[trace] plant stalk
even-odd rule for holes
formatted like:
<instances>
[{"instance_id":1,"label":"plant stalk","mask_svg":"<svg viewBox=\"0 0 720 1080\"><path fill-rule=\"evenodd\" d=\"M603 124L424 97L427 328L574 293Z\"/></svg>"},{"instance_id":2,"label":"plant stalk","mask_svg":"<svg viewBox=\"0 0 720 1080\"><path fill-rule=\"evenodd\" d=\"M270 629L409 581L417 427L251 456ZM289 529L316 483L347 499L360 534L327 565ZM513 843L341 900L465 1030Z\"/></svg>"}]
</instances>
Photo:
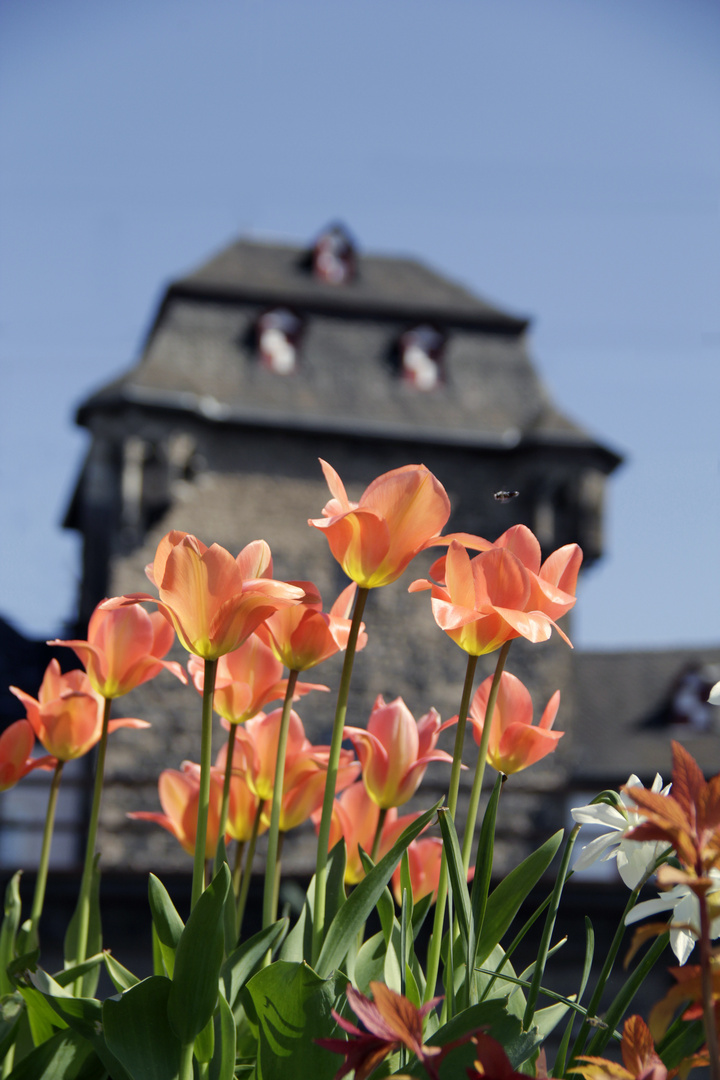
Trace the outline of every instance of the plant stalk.
<instances>
[{"instance_id":1,"label":"plant stalk","mask_svg":"<svg viewBox=\"0 0 720 1080\"><path fill-rule=\"evenodd\" d=\"M357 592L339 688L333 727L317 847L315 894L312 933L312 958L314 963L319 955L324 937L328 852L333 807L350 685L358 636L368 592L368 588L360 587Z\"/></svg>"},{"instance_id":2,"label":"plant stalk","mask_svg":"<svg viewBox=\"0 0 720 1080\"><path fill-rule=\"evenodd\" d=\"M202 706L201 757L200 787L199 791L196 836L193 871L191 907L194 907L205 888L205 854L209 806L211 757L212 751L212 729L213 699L217 666L217 659L204 659L204 681Z\"/></svg>"},{"instance_id":3,"label":"plant stalk","mask_svg":"<svg viewBox=\"0 0 720 1080\"><path fill-rule=\"evenodd\" d=\"M237 940L240 941L243 920L252 874L252 867L261 818L266 802L261 800L258 805L249 842L236 910L236 926Z\"/></svg>"},{"instance_id":4,"label":"plant stalk","mask_svg":"<svg viewBox=\"0 0 720 1080\"><path fill-rule=\"evenodd\" d=\"M59 760L55 768L49 792L41 851L30 918L30 927L28 939L28 952L38 947L39 939L39 922L42 912L46 887L51 845L57 801L64 762Z\"/></svg>"},{"instance_id":5,"label":"plant stalk","mask_svg":"<svg viewBox=\"0 0 720 1080\"><path fill-rule=\"evenodd\" d=\"M289 725L295 687L299 674L298 670L290 670L288 678L279 731L269 833L263 904L262 929L270 926L276 919L280 848L279 831L282 804Z\"/></svg>"},{"instance_id":6,"label":"plant stalk","mask_svg":"<svg viewBox=\"0 0 720 1080\"><path fill-rule=\"evenodd\" d=\"M382 838L382 834L387 814L387 808L380 808L379 813L378 820L372 846L371 855L373 863L377 862L378 855Z\"/></svg>"},{"instance_id":7,"label":"plant stalk","mask_svg":"<svg viewBox=\"0 0 720 1080\"><path fill-rule=\"evenodd\" d=\"M709 1062L711 1080L720 1080L720 1057L713 999L712 954L710 923L706 893L704 890L698 897L700 912L700 957L703 1015Z\"/></svg>"}]
</instances>

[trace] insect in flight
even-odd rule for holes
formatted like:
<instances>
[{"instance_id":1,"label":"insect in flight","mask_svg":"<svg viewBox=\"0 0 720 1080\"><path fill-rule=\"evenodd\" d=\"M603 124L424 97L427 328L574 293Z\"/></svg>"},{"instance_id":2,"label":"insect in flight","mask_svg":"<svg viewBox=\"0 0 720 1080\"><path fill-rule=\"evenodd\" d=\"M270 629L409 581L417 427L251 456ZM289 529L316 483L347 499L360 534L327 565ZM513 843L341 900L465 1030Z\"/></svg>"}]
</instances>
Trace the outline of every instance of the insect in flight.
<instances>
[{"instance_id":1,"label":"insect in flight","mask_svg":"<svg viewBox=\"0 0 720 1080\"><path fill-rule=\"evenodd\" d=\"M501 490L494 493L494 499L497 501L502 503L507 502L519 495L518 491Z\"/></svg>"}]
</instances>

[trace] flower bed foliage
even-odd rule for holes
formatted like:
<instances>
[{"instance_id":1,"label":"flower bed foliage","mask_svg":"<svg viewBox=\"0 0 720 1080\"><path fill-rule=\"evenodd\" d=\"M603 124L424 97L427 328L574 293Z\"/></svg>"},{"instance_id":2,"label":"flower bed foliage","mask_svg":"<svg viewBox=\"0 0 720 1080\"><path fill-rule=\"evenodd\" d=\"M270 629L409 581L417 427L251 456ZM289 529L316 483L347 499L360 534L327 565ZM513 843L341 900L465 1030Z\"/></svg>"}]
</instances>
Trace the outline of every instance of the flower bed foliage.
<instances>
[{"instance_id":1,"label":"flower bed foliage","mask_svg":"<svg viewBox=\"0 0 720 1080\"><path fill-rule=\"evenodd\" d=\"M494 542L465 534L443 534L451 507L442 485L424 466L410 465L378 477L354 504L331 465L321 463L332 496L313 526L352 582L326 613L313 583L275 581L269 547L260 539L234 555L178 531L164 536L146 573L157 591L103 600L91 618L87 641L54 642L74 649L85 670L63 674L56 660L49 665L37 697L13 687L27 714L0 735L0 791L11 787L35 767L53 771L40 864L30 916L22 923L19 871L8 886L0 938L0 1062L9 1080L209 1080L397 1076L509 1080L516 1075L660 1080L703 1064L720 1080L717 1031L720 979L710 941L720 929L720 776L707 783L695 761L675 743L672 785L644 788L638 778L578 809L569 837L557 832L491 889L494 835L503 780L553 752L562 733L553 729L560 694L549 700L537 725L528 691L505 667L512 640L547 641L573 603L582 554L576 544L563 547L542 561L538 541L526 526L514 526ZM189 653L188 676L202 697L199 761L164 771L158 781L162 812L137 814L168 829L193 859L192 909L185 925L159 878L149 877L153 976L140 980L102 947L99 932L97 830L108 736L117 726L146 727L141 719L110 719L112 700L166 672L188 683L184 668L164 659L176 637ZM421 550L443 548L427 579L411 582L410 592L428 591L437 626L468 655L458 715L443 725L434 708L416 721L402 700L378 699L365 728L345 726L354 657L368 639L363 618L369 591L396 581ZM595 962L590 924L579 985L566 998L545 988L544 977L578 829L588 822L608 829L581 849L575 870L612 857L631 892L623 919L603 963ZM64 764L97 746L96 779L77 909L66 932L64 969L51 975L42 967L41 924L56 802ZM277 914L283 837L311 816L318 832L316 871L295 924ZM345 655L330 746L311 745L293 704L319 687L299 677L339 651ZM670 943L677 956L676 984L647 1018L630 1015L634 995ZM261 931L243 935L243 918L257 837L269 833ZM447 798L421 813L399 813L437 762L450 764ZM613 999L606 991L627 923L668 910L671 920L644 924L635 932L626 982ZM478 746L467 818L455 819L467 721ZM533 924L543 928L535 962L524 973L514 970L513 953ZM555 885L524 926L516 919L525 899L550 870ZM496 674L474 688L477 657L497 651ZM222 718L228 740L216 762L211 757L213 711ZM481 822L477 821L486 764L497 773ZM101 1002L94 997L103 966L118 992ZM641 888L655 874L662 897L637 904ZM454 755L437 748L439 732L455 726ZM433 926L426 951L419 933L426 919ZM365 925L376 910L381 929L369 936ZM685 964L698 941L698 964ZM35 738L47 754L33 757Z\"/></svg>"}]
</instances>

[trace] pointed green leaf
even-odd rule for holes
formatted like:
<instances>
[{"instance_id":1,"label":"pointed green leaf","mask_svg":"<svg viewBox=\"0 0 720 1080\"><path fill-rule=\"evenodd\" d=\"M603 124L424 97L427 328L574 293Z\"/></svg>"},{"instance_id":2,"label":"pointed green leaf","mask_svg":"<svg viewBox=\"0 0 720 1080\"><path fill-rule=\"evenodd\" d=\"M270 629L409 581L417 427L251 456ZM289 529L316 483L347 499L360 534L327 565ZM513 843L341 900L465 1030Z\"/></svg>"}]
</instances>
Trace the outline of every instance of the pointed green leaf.
<instances>
[{"instance_id":1,"label":"pointed green leaf","mask_svg":"<svg viewBox=\"0 0 720 1080\"><path fill-rule=\"evenodd\" d=\"M204 1064L208 1064L214 1055L215 1045L215 1034L213 1022L212 1016L207 1024L194 1040L194 1055L197 1060Z\"/></svg>"},{"instance_id":2,"label":"pointed green leaf","mask_svg":"<svg viewBox=\"0 0 720 1080\"><path fill-rule=\"evenodd\" d=\"M177 947L184 928L184 925L166 889L157 877L152 872L149 876L148 887L149 901L153 923L159 939L162 944L174 951Z\"/></svg>"},{"instance_id":3,"label":"pointed green leaf","mask_svg":"<svg viewBox=\"0 0 720 1080\"><path fill-rule=\"evenodd\" d=\"M366 995L369 991L369 985L371 981L383 981L386 949L385 939L381 930L364 942L358 952L355 962L355 986Z\"/></svg>"},{"instance_id":4,"label":"pointed green leaf","mask_svg":"<svg viewBox=\"0 0 720 1080\"><path fill-rule=\"evenodd\" d=\"M69 987L78 979L93 971L101 966L103 962L103 954L99 953L86 959L83 963L74 966L57 973L54 978L58 986L65 988Z\"/></svg>"},{"instance_id":5,"label":"pointed green leaf","mask_svg":"<svg viewBox=\"0 0 720 1080\"><path fill-rule=\"evenodd\" d=\"M563 836L563 830L559 830L504 878L489 896L486 907L482 933L479 939L476 956L476 964L481 965L501 939L511 924L524 900L549 866L559 847Z\"/></svg>"},{"instance_id":6,"label":"pointed green leaf","mask_svg":"<svg viewBox=\"0 0 720 1080\"><path fill-rule=\"evenodd\" d=\"M387 885L382 891L376 903L376 907L387 946L390 943L395 922L395 906L392 895ZM359 845L359 853L366 875L374 868L375 864L370 856Z\"/></svg>"},{"instance_id":7,"label":"pointed green leaf","mask_svg":"<svg viewBox=\"0 0 720 1080\"><path fill-rule=\"evenodd\" d=\"M21 1060L8 1075L7 1080L103 1080L108 1075L105 1067L99 1060L91 1047L83 1038L73 1031L65 1029L54 1035Z\"/></svg>"},{"instance_id":8,"label":"pointed green leaf","mask_svg":"<svg viewBox=\"0 0 720 1080\"><path fill-rule=\"evenodd\" d=\"M331 1012L338 997L346 989L347 977L339 974L323 981L307 964L278 961L256 974L244 988L243 995L249 1022L258 1040L257 1080L287 1080L288 1076L311 1077L315 1080L332 1080L338 1068L338 1057L317 1045L315 1038L331 1035L338 1029Z\"/></svg>"},{"instance_id":9,"label":"pointed green leaf","mask_svg":"<svg viewBox=\"0 0 720 1080\"><path fill-rule=\"evenodd\" d=\"M452 895L453 903L457 916L460 929L465 945L465 956L473 956L475 952L475 937L473 916L460 847L452 816L447 808L442 808L437 812L443 838L443 843Z\"/></svg>"},{"instance_id":10,"label":"pointed green leaf","mask_svg":"<svg viewBox=\"0 0 720 1080\"><path fill-rule=\"evenodd\" d=\"M328 857L326 896L326 924L329 925L332 920L345 902L346 898L345 885L344 881L347 862L346 840L342 839L334 846Z\"/></svg>"},{"instance_id":11,"label":"pointed green leaf","mask_svg":"<svg viewBox=\"0 0 720 1080\"><path fill-rule=\"evenodd\" d=\"M19 887L19 883L22 872L17 870L6 887L4 903L4 916L0 933L0 996L12 993L14 988L7 975L7 968L15 956L15 941L21 920L21 901Z\"/></svg>"},{"instance_id":12,"label":"pointed green leaf","mask_svg":"<svg viewBox=\"0 0 720 1080\"><path fill-rule=\"evenodd\" d=\"M274 952L287 930L288 920L285 918L260 931L240 946L227 958L221 969L221 976L223 980L227 1001L233 1009L240 990L262 962L268 950Z\"/></svg>"},{"instance_id":13,"label":"pointed green leaf","mask_svg":"<svg viewBox=\"0 0 720 1080\"><path fill-rule=\"evenodd\" d=\"M413 940L417 940L418 935L433 904L433 894L432 892L413 904L412 929Z\"/></svg>"},{"instance_id":14,"label":"pointed green leaf","mask_svg":"<svg viewBox=\"0 0 720 1080\"><path fill-rule=\"evenodd\" d=\"M503 782L503 774L499 772L483 818L479 837L475 872L471 895L471 905L473 914L477 942L481 939L482 931L491 879L493 863L495 827L498 804Z\"/></svg>"},{"instance_id":15,"label":"pointed green leaf","mask_svg":"<svg viewBox=\"0 0 720 1080\"><path fill-rule=\"evenodd\" d=\"M234 1080L236 1053L236 1026L232 1011L221 992L218 1001L218 1008L213 1019L215 1030L215 1051L209 1066L209 1080Z\"/></svg>"},{"instance_id":16,"label":"pointed green leaf","mask_svg":"<svg viewBox=\"0 0 720 1080\"><path fill-rule=\"evenodd\" d=\"M390 850L355 888L330 925L315 969L321 977L325 977L341 963L348 950L348 942L360 931L383 892L403 853L409 845L433 819L442 801L438 803L408 826Z\"/></svg>"},{"instance_id":17,"label":"pointed green leaf","mask_svg":"<svg viewBox=\"0 0 720 1080\"><path fill-rule=\"evenodd\" d=\"M172 983L163 976L151 976L117 997L106 1000L102 1007L103 1028L108 1048L121 1063L134 1080L177 1080L180 1062L181 1044L170 1025L168 1017L168 1001Z\"/></svg>"},{"instance_id":18,"label":"pointed green leaf","mask_svg":"<svg viewBox=\"0 0 720 1080\"><path fill-rule=\"evenodd\" d=\"M122 992L137 984L140 980L131 972L116 960L111 954L109 950L105 950L103 954L104 963L109 976L118 992Z\"/></svg>"},{"instance_id":19,"label":"pointed green leaf","mask_svg":"<svg viewBox=\"0 0 720 1080\"><path fill-rule=\"evenodd\" d=\"M168 1005L168 1014L172 1027L183 1044L191 1043L210 1020L217 1002L219 977L224 955L223 907L231 882L228 868L224 863L217 875L195 904L176 949L174 971Z\"/></svg>"}]
</instances>

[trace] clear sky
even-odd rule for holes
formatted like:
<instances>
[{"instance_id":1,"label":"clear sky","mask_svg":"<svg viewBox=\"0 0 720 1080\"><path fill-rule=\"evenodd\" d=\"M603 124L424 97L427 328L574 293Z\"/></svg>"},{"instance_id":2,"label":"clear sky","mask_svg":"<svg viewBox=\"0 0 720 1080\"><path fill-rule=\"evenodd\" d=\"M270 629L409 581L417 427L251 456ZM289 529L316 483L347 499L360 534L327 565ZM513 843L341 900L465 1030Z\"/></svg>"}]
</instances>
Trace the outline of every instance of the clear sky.
<instances>
[{"instance_id":1,"label":"clear sky","mask_svg":"<svg viewBox=\"0 0 720 1080\"><path fill-rule=\"evenodd\" d=\"M87 443L71 420L78 401L135 361L164 285L240 234L307 241L332 218L344 219L365 250L416 255L511 311L533 316L532 355L558 404L627 459L609 485L605 558L581 586L575 622L576 644L603 647L717 644L720 624L720 463L717 419L720 382L720 5L714 0L230 0L27 0L0 3L0 476L1 507L0 614L34 635L55 634L72 614L79 560L77 540L59 528Z\"/></svg>"}]
</instances>

